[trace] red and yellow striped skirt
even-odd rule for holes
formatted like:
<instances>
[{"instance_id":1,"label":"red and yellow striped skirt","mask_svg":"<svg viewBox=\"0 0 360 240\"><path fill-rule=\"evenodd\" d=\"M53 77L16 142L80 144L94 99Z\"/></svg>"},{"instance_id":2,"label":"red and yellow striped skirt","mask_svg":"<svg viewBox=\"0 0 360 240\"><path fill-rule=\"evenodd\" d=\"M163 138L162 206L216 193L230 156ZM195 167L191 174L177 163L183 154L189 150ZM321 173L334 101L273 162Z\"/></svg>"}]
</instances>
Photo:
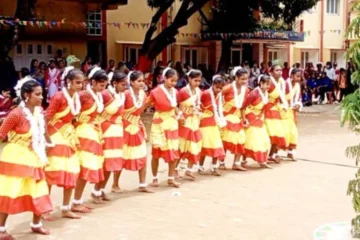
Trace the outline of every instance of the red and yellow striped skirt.
<instances>
[{"instance_id":1,"label":"red and yellow striped skirt","mask_svg":"<svg viewBox=\"0 0 360 240\"><path fill-rule=\"evenodd\" d=\"M185 117L185 124L179 126L179 143L180 159L186 159L196 165L200 159L202 147L202 138L199 126L200 126L200 121L198 116L194 115L190 115Z\"/></svg>"},{"instance_id":2,"label":"red and yellow striped skirt","mask_svg":"<svg viewBox=\"0 0 360 240\"><path fill-rule=\"evenodd\" d=\"M0 212L11 214L16 214L24 212L32 212L37 215L40 215L52 211L52 206L45 177L42 164L36 154L28 148L14 143L10 143L5 146L1 155L0 166Z\"/></svg>"},{"instance_id":3,"label":"red and yellow striped skirt","mask_svg":"<svg viewBox=\"0 0 360 240\"><path fill-rule=\"evenodd\" d=\"M150 136L152 147L152 156L155 158L162 158L166 162L172 162L180 158L179 149L179 143L178 122L175 116L175 111L171 111L167 112L155 112L153 119L151 128L150 132Z\"/></svg>"},{"instance_id":4,"label":"red and yellow striped skirt","mask_svg":"<svg viewBox=\"0 0 360 240\"><path fill-rule=\"evenodd\" d=\"M49 163L45 168L46 178L49 185L56 185L60 187L69 188L74 188L76 184L80 171L80 164L76 150L76 145L78 144L78 140L75 133L75 130L71 123L69 123L56 126L49 125L48 129L52 143L54 143L55 147L49 149L47 154Z\"/></svg>"},{"instance_id":5,"label":"red and yellow striped skirt","mask_svg":"<svg viewBox=\"0 0 360 240\"><path fill-rule=\"evenodd\" d=\"M122 123L114 124L108 121L104 121L101 125L103 136L102 134L103 140L104 161L104 170L109 172L120 171L122 170L124 164L123 157L123 146L124 142L123 133L123 127Z\"/></svg>"},{"instance_id":6,"label":"red and yellow striped skirt","mask_svg":"<svg viewBox=\"0 0 360 240\"><path fill-rule=\"evenodd\" d=\"M80 146L78 152L80 163L81 169L80 174L80 178L92 183L97 183L104 180L103 167L104 159L101 140L101 131L99 127L91 123L82 123L76 127L76 134L80 142Z\"/></svg>"}]
</instances>

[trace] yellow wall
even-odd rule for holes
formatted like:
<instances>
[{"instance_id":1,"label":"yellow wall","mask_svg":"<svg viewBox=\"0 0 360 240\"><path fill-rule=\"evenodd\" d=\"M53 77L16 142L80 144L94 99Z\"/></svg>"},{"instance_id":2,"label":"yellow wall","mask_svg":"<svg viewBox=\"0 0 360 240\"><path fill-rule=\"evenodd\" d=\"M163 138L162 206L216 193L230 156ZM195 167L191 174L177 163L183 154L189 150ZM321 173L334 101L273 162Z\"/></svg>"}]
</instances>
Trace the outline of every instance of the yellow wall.
<instances>
[{"instance_id":1,"label":"yellow wall","mask_svg":"<svg viewBox=\"0 0 360 240\"><path fill-rule=\"evenodd\" d=\"M139 44L141 47L147 28L144 29L140 26L136 29L123 26L119 29L113 26L107 26L107 49L108 59L114 59L116 62L124 60L124 54L123 50L124 44ZM156 11L156 9L152 9L147 6L144 0L133 0L128 2L127 6L121 6L116 10L107 11L107 23L119 22L150 23L152 18ZM181 56L181 47L178 45L185 45L198 44L201 42L200 38L195 39L191 37L183 37L179 34L177 37L177 43L173 45L173 61L179 61ZM198 19L200 14L196 13L188 20L188 25L180 29L180 33L200 33L201 29L201 26ZM178 0L174 4L172 14L170 10L168 13L169 17L168 23L170 19L174 19L178 10L182 3ZM158 26L158 33L162 28L160 24ZM206 8L204 12L209 12ZM161 59L160 55L157 59ZM159 23L162 23L160 19ZM122 43L116 43L117 41ZM154 36L156 36L155 32Z\"/></svg>"},{"instance_id":2,"label":"yellow wall","mask_svg":"<svg viewBox=\"0 0 360 240\"><path fill-rule=\"evenodd\" d=\"M304 21L305 41L297 43L291 47L295 48L297 53L296 56L292 56L292 61L293 63L301 60L301 51L310 51L311 61L316 64L316 62L321 60L320 54L321 42L321 34L323 34L323 43L322 60L323 62L330 61L332 52L338 52L338 62L341 67L345 64L344 53L345 44L344 46L346 26L345 22L346 0L340 0L339 7L339 14L330 14L326 12L327 8L327 1L324 1L324 22L323 33L320 33L321 29L321 1L318 2L317 6L309 11L302 14L299 19ZM338 31L334 32L333 30L340 30L340 34Z\"/></svg>"}]
</instances>

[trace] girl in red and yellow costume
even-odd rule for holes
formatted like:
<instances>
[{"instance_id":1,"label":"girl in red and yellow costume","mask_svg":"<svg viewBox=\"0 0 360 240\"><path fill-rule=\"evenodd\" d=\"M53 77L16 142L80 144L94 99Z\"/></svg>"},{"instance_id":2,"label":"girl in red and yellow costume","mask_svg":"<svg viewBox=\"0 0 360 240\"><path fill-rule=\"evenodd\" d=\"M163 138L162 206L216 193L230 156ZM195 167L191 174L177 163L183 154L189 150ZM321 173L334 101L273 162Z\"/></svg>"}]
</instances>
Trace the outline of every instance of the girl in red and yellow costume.
<instances>
[{"instance_id":1,"label":"girl in red and yellow costume","mask_svg":"<svg viewBox=\"0 0 360 240\"><path fill-rule=\"evenodd\" d=\"M235 155L232 169L239 171L246 171L246 168L242 167L240 161L241 157L244 156L245 152L244 146L245 142L245 138L244 125L245 121L244 114L242 110L243 105L244 101L249 93L249 90L246 86L248 79L248 72L244 69L240 67L236 67L232 73L235 76L235 80L230 84L224 87L223 91L224 101L223 109L225 118L227 122L227 126L222 129L222 139L224 146L225 151L228 151ZM220 169L225 171L225 160L220 161Z\"/></svg>"},{"instance_id":2,"label":"girl in red and yellow costume","mask_svg":"<svg viewBox=\"0 0 360 240\"><path fill-rule=\"evenodd\" d=\"M104 70L98 67L92 67L89 71L88 75L89 83L86 88L88 89L79 92L81 107L80 112L75 124L76 134L79 140L80 146L78 150L78 155L80 162L80 174L77 183L73 200L72 211L76 212L87 213L91 212L91 208L83 204L82 195L87 182L94 183L98 183L104 180L103 165L104 160L102 146L101 130L99 120L99 116L104 109L103 100L101 93L105 88L108 78ZM93 190L91 195L95 203L98 204L103 203L102 198L103 192Z\"/></svg>"},{"instance_id":3,"label":"girl in red and yellow costume","mask_svg":"<svg viewBox=\"0 0 360 240\"><path fill-rule=\"evenodd\" d=\"M124 145L123 132L122 116L124 109L125 96L124 92L127 86L126 75L123 73L118 71L116 72L110 72L108 76L110 83L107 90L102 91L102 94L104 106L104 110L100 116L103 143L104 159L104 177L106 178L95 186L95 191L101 191L103 194L103 200L109 200L104 193L105 188L111 172L114 172L115 179L118 181L124 163L122 158L123 154L123 143Z\"/></svg>"},{"instance_id":4,"label":"girl in red and yellow costume","mask_svg":"<svg viewBox=\"0 0 360 240\"><path fill-rule=\"evenodd\" d=\"M202 139L200 129L201 101L201 91L199 87L202 78L202 74L200 70L191 69L187 74L189 83L178 92L179 107L182 113L184 121L184 124L180 124L179 129L179 143L180 159L188 159L188 165L186 170L185 175L194 181L196 177L193 174L193 166L197 164L200 159L202 146Z\"/></svg>"},{"instance_id":5,"label":"girl in red and yellow costume","mask_svg":"<svg viewBox=\"0 0 360 240\"><path fill-rule=\"evenodd\" d=\"M265 123L271 142L271 147L269 155L269 160L278 163L282 160L277 153L279 149L286 149L287 143L286 144L285 133L283 127L283 123L281 115L283 111L284 111L289 107L284 94L285 92L285 82L282 78L282 69L280 65L276 64L271 67L270 72L270 79L271 79L269 91L269 101L264 110L265 116Z\"/></svg>"},{"instance_id":6,"label":"girl in red and yellow costume","mask_svg":"<svg viewBox=\"0 0 360 240\"><path fill-rule=\"evenodd\" d=\"M289 106L288 110L282 115L283 122L285 127L285 136L287 144L288 156L291 160L295 161L295 151L297 146L298 136L298 131L296 123L296 112L301 111L302 107L301 97L301 89L300 85L301 77L301 70L296 68L297 69L291 69L289 74L290 78L286 80L286 98L288 102Z\"/></svg>"},{"instance_id":7,"label":"girl in red and yellow costume","mask_svg":"<svg viewBox=\"0 0 360 240\"><path fill-rule=\"evenodd\" d=\"M251 158L260 164L261 167L266 168L271 168L267 163L268 159L268 155L271 147L270 141L264 121L264 108L268 101L268 91L270 84L270 77L265 75L260 75L258 79L259 86L252 90L246 99L243 107L245 110L245 117L249 125L245 129L246 140L245 147L245 154L246 158Z\"/></svg>"},{"instance_id":8,"label":"girl in red and yellow costume","mask_svg":"<svg viewBox=\"0 0 360 240\"><path fill-rule=\"evenodd\" d=\"M124 163L123 168L127 170L139 172L139 192L152 193L152 191L147 187L146 180L147 147L146 144L147 136L145 127L141 119L141 114L144 108L145 101L147 96L144 91L144 76L142 72L138 71L133 71L128 74L128 78L130 82L130 87L125 93L125 99L123 119L124 135L123 158Z\"/></svg>"},{"instance_id":9,"label":"girl in red and yellow costume","mask_svg":"<svg viewBox=\"0 0 360 240\"><path fill-rule=\"evenodd\" d=\"M175 88L178 78L177 72L173 69L167 67L163 72L162 76L164 80L163 84L158 85L158 87L151 91L147 101L147 106L151 105L155 107L155 112L152 123L150 135L152 146L152 168L153 178L152 187L159 187L158 175L157 177L159 163L159 159L162 158L169 165L168 172L168 185L172 187L178 188L181 184L175 181L175 168L180 156L178 148L179 147L178 134L178 120L180 116L177 108L177 92Z\"/></svg>"},{"instance_id":10,"label":"girl in red and yellow costume","mask_svg":"<svg viewBox=\"0 0 360 240\"><path fill-rule=\"evenodd\" d=\"M48 235L49 231L43 228L41 221L41 215L51 211L52 207L45 176L43 169L47 162L46 149L47 144L45 138L45 120L42 112L41 105L43 99L41 85L35 80L28 77L19 81L16 87L18 97L22 99L21 105L9 113L0 128L0 135L1 141L8 136L9 141L3 149L0 159L0 239L9 240L14 238L6 232L5 226L8 215L11 215L26 212L33 212L33 219L30 225L32 231L39 234Z\"/></svg>"},{"instance_id":11,"label":"girl in red and yellow costume","mask_svg":"<svg viewBox=\"0 0 360 240\"><path fill-rule=\"evenodd\" d=\"M200 124L200 129L202 137L202 146L199 170L200 175L205 171L203 166L206 157L212 157L212 165L211 169L212 175L221 176L219 169L218 160L225 158L225 153L222 142L221 138L220 129L226 126L227 124L224 116L222 107L223 97L221 92L225 84L225 80L219 75L215 75L213 78L213 83L211 88L206 91L202 93L201 99L202 117Z\"/></svg>"},{"instance_id":12,"label":"girl in red and yellow costume","mask_svg":"<svg viewBox=\"0 0 360 240\"><path fill-rule=\"evenodd\" d=\"M71 212L71 206L70 202L73 189L75 188L80 170L80 165L77 153L77 148L79 143L72 122L79 113L81 108L80 100L78 92L81 90L84 77L83 73L73 67L70 66L65 68L62 77L65 86L62 91L58 92L51 98L49 106L46 111L46 115L48 131L52 142L55 146L49 149L48 153L49 164L45 169L46 177L49 188L49 193L51 190L51 186L55 185L63 188L63 203L61 207L62 217L76 219L81 217ZM43 218L47 220L53 220L50 215L44 215Z\"/></svg>"}]
</instances>

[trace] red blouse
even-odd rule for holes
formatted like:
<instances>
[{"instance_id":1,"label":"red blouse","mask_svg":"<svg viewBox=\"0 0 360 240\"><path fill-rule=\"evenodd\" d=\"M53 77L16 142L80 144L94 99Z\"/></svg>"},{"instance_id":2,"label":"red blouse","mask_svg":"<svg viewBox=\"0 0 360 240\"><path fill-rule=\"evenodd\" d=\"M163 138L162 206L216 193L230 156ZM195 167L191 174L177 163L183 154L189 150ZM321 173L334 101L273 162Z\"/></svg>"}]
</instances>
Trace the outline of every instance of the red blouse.
<instances>
[{"instance_id":1,"label":"red blouse","mask_svg":"<svg viewBox=\"0 0 360 240\"><path fill-rule=\"evenodd\" d=\"M174 107L172 107L170 102L166 96L166 95L160 87L158 87L156 88L150 92L149 99L157 112L165 112L170 111L174 109ZM178 93L175 89L177 98L178 98ZM179 99L176 100L179 102Z\"/></svg>"},{"instance_id":2,"label":"red blouse","mask_svg":"<svg viewBox=\"0 0 360 240\"><path fill-rule=\"evenodd\" d=\"M26 118L24 113L20 107L15 108L17 109L12 110L9 114L5 119L0 128L0 138L6 138L8 133L11 131L13 131L20 134L25 134L30 131L30 124Z\"/></svg>"},{"instance_id":3,"label":"red blouse","mask_svg":"<svg viewBox=\"0 0 360 240\"><path fill-rule=\"evenodd\" d=\"M46 110L45 116L48 121L52 120L56 113L63 112L67 107L68 109L68 103L63 93L61 92L62 91L58 92L51 98L49 107ZM74 116L72 115L71 110L70 110L68 114L61 118L60 120L64 122L69 123L73 120Z\"/></svg>"}]
</instances>

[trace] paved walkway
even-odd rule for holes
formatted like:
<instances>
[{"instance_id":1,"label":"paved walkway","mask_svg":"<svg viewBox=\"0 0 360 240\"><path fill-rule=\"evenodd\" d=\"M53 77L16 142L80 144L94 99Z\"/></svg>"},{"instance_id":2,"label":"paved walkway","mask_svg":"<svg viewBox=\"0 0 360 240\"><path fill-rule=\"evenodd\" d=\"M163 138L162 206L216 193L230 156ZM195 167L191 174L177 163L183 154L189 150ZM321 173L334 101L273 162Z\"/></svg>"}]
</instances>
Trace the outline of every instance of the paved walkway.
<instances>
[{"instance_id":1,"label":"paved walkway","mask_svg":"<svg viewBox=\"0 0 360 240\"><path fill-rule=\"evenodd\" d=\"M136 189L138 180L137 173L125 172L121 179L122 187L131 191L121 195L110 195L115 199L110 203L100 207L89 215L84 215L81 220L61 220L45 224L53 231L50 237L39 237L28 233L30 214L22 214L10 217L9 230L18 239L67 239L75 239L94 240L98 239L121 240L141 240L214 239L273 240L312 240L314 230L324 224L338 222L350 221L354 214L350 197L346 196L347 182L355 175L354 161L344 158L345 146L358 143L359 138L346 130L339 127L338 114L331 106L320 106L324 111L313 111L313 114L299 114L300 140L298 152L299 162L285 162L271 170L258 170L255 165L251 171L244 173L228 171L222 177L202 176L195 182L183 180L183 186L178 190L167 188L164 182L155 194L143 195L131 190ZM61 201L61 190L55 190L52 196L56 207ZM166 165L161 166L160 180L166 181ZM88 186L84 196L88 197L92 186ZM231 165L231 155L226 161ZM147 180L151 180L150 168ZM58 209L53 215L59 216Z\"/></svg>"}]
</instances>

